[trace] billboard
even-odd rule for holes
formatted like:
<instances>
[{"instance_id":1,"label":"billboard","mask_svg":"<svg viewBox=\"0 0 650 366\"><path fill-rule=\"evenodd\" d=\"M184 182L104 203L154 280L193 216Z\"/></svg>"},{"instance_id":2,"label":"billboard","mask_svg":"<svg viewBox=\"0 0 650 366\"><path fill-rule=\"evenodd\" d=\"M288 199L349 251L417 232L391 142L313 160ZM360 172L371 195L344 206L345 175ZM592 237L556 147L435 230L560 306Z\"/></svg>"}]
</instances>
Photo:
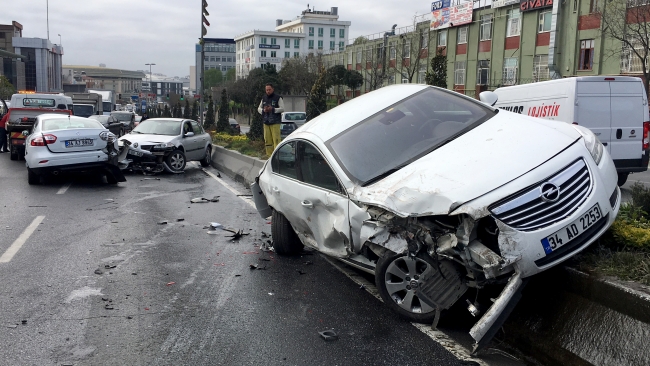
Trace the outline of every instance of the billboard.
<instances>
[{"instance_id":1,"label":"billboard","mask_svg":"<svg viewBox=\"0 0 650 366\"><path fill-rule=\"evenodd\" d=\"M450 6L450 0L436 0L431 4L432 18L430 25L430 29L435 30L471 23L473 11L473 2L469 1L458 5Z\"/></svg>"},{"instance_id":2,"label":"billboard","mask_svg":"<svg viewBox=\"0 0 650 366\"><path fill-rule=\"evenodd\" d=\"M519 3L519 0L492 0L492 4L491 7L494 8L505 7L503 6L511 5Z\"/></svg>"},{"instance_id":3,"label":"billboard","mask_svg":"<svg viewBox=\"0 0 650 366\"><path fill-rule=\"evenodd\" d=\"M548 7L552 7L553 5L553 0L521 0L520 3L520 8L521 12L533 11L536 10Z\"/></svg>"}]
</instances>

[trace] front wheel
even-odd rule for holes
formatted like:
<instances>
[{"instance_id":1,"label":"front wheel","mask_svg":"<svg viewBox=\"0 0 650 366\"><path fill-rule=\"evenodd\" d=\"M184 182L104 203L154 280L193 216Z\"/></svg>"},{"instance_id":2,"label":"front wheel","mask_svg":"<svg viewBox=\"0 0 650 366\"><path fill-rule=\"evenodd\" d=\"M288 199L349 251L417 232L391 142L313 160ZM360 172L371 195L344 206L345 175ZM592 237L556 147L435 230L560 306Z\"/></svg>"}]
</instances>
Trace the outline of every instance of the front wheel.
<instances>
[{"instance_id":1,"label":"front wheel","mask_svg":"<svg viewBox=\"0 0 650 366\"><path fill-rule=\"evenodd\" d=\"M185 167L186 163L186 158L184 153L180 150L175 150L165 158L165 162L167 167L170 172L175 173L179 173L183 171Z\"/></svg>"},{"instance_id":2,"label":"front wheel","mask_svg":"<svg viewBox=\"0 0 650 366\"><path fill-rule=\"evenodd\" d=\"M301 252L303 248L303 246L289 222L284 215L274 210L272 211L272 227L271 227L274 249L278 255L295 255Z\"/></svg>"},{"instance_id":3,"label":"front wheel","mask_svg":"<svg viewBox=\"0 0 650 366\"><path fill-rule=\"evenodd\" d=\"M629 173L618 173L618 178L617 185L620 187L624 185L628 179Z\"/></svg>"},{"instance_id":4,"label":"front wheel","mask_svg":"<svg viewBox=\"0 0 650 366\"><path fill-rule=\"evenodd\" d=\"M201 166L206 167L210 166L211 162L211 146L208 146L206 149L206 156L201 160L200 161Z\"/></svg>"}]
</instances>

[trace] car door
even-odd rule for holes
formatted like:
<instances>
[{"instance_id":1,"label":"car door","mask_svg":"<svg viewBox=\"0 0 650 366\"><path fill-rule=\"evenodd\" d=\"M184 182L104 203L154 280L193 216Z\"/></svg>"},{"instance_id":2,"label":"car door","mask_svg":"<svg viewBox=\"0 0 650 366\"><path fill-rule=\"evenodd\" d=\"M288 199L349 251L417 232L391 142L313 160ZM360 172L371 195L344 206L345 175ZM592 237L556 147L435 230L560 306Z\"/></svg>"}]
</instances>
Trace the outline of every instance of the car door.
<instances>
[{"instance_id":1,"label":"car door","mask_svg":"<svg viewBox=\"0 0 650 366\"><path fill-rule=\"evenodd\" d=\"M611 93L611 146L610 153L614 161L617 162L617 167L640 166L643 153L642 146L644 114L644 108L647 108L644 101L644 91L641 82L609 81Z\"/></svg>"},{"instance_id":2,"label":"car door","mask_svg":"<svg viewBox=\"0 0 650 366\"><path fill-rule=\"evenodd\" d=\"M197 143L197 149L198 159L204 159L205 155L206 148L210 140L209 134L205 132L199 124L195 121L191 121L191 123L195 136Z\"/></svg>"},{"instance_id":3,"label":"car door","mask_svg":"<svg viewBox=\"0 0 650 366\"><path fill-rule=\"evenodd\" d=\"M107 124L108 126L107 128L114 134L118 136L122 135L120 133L122 129L122 125L117 119L112 116L108 116Z\"/></svg>"},{"instance_id":4,"label":"car door","mask_svg":"<svg viewBox=\"0 0 650 366\"><path fill-rule=\"evenodd\" d=\"M186 134L190 132L194 133L192 126L190 121L184 121L183 124L183 138L182 142L185 150L186 159L189 161L194 160L198 160L198 154L197 152L198 146L196 134L192 136L186 136Z\"/></svg>"},{"instance_id":5,"label":"car door","mask_svg":"<svg viewBox=\"0 0 650 366\"><path fill-rule=\"evenodd\" d=\"M607 150L611 154L611 136L610 95L609 82L591 81L577 82L575 112L577 117L575 121L567 121L568 123L577 122L577 124L588 128L596 135Z\"/></svg>"}]
</instances>

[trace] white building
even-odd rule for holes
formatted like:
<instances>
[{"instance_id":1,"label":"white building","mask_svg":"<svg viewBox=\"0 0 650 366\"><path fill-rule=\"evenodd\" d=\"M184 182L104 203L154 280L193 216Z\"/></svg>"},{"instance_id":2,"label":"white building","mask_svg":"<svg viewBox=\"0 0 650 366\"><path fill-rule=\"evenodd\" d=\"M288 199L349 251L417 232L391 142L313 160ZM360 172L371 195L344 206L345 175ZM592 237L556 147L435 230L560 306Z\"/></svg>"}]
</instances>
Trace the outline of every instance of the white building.
<instances>
[{"instance_id":1,"label":"white building","mask_svg":"<svg viewBox=\"0 0 650 366\"><path fill-rule=\"evenodd\" d=\"M338 7L332 7L330 11L316 11L312 9L307 9L294 20L285 20L277 19L275 31L268 31L254 30L235 37L236 47L236 64L237 78L245 77L250 70L265 65L269 63L279 71L283 60L288 58L305 56L310 53L320 53L324 54L344 50L346 45L349 34L350 21L338 21Z\"/></svg>"}]
</instances>

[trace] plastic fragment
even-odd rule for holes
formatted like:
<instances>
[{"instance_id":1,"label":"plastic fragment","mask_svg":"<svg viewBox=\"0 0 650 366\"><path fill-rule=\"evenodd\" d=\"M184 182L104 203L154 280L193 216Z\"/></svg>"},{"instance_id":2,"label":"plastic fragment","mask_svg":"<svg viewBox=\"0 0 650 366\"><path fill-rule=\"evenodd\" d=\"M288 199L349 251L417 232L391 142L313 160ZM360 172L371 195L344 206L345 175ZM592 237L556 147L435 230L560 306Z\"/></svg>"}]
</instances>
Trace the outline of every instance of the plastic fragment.
<instances>
[{"instance_id":1,"label":"plastic fragment","mask_svg":"<svg viewBox=\"0 0 650 366\"><path fill-rule=\"evenodd\" d=\"M170 286L175 284L175 282L171 281L173 282L169 282L165 285L167 286Z\"/></svg>"},{"instance_id":2,"label":"plastic fragment","mask_svg":"<svg viewBox=\"0 0 650 366\"><path fill-rule=\"evenodd\" d=\"M325 341L331 341L338 340L339 337L338 336L334 330L324 330L326 331L322 331L318 332Z\"/></svg>"},{"instance_id":3,"label":"plastic fragment","mask_svg":"<svg viewBox=\"0 0 650 366\"><path fill-rule=\"evenodd\" d=\"M160 225L166 225L169 223L166 221L161 221L157 223Z\"/></svg>"},{"instance_id":4,"label":"plastic fragment","mask_svg":"<svg viewBox=\"0 0 650 366\"><path fill-rule=\"evenodd\" d=\"M206 203L211 202L211 201L205 198L199 197L200 198L195 198L191 199L190 203Z\"/></svg>"},{"instance_id":5,"label":"plastic fragment","mask_svg":"<svg viewBox=\"0 0 650 366\"><path fill-rule=\"evenodd\" d=\"M180 222L181 222L185 220L184 218L179 218L175 221Z\"/></svg>"},{"instance_id":6,"label":"plastic fragment","mask_svg":"<svg viewBox=\"0 0 650 366\"><path fill-rule=\"evenodd\" d=\"M223 228L223 225L219 223L215 222L211 222L210 224L210 228L215 229Z\"/></svg>"},{"instance_id":7,"label":"plastic fragment","mask_svg":"<svg viewBox=\"0 0 650 366\"><path fill-rule=\"evenodd\" d=\"M102 275L103 273L104 272L99 269L96 269L94 272L95 274Z\"/></svg>"},{"instance_id":8,"label":"plastic fragment","mask_svg":"<svg viewBox=\"0 0 650 366\"><path fill-rule=\"evenodd\" d=\"M253 270L258 269L259 265L257 264L251 264L250 263L249 268Z\"/></svg>"}]
</instances>

